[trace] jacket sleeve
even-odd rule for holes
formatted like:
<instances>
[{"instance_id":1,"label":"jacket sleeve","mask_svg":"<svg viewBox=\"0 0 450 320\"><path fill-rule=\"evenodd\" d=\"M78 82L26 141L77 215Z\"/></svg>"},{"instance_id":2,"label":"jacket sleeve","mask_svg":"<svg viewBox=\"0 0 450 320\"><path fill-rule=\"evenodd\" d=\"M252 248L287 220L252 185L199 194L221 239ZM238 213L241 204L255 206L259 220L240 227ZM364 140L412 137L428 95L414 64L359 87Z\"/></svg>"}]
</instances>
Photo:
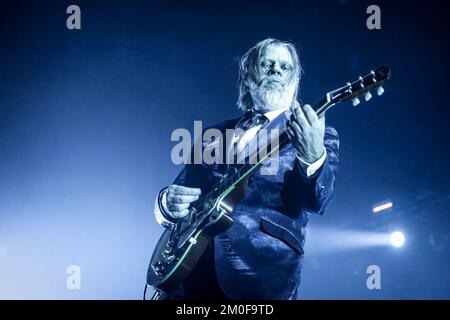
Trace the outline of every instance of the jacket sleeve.
<instances>
[{"instance_id":1,"label":"jacket sleeve","mask_svg":"<svg viewBox=\"0 0 450 320\"><path fill-rule=\"evenodd\" d=\"M174 180L172 184L174 184L192 188L200 188L203 195L209 192L216 179L211 169L203 164L196 164L190 163L185 165ZM156 219L158 223L166 227L167 227L172 223L176 222L176 219L170 217L167 212L166 201L167 186L161 189L155 200L154 213ZM193 149L191 149L191 156L193 153Z\"/></svg>"},{"instance_id":2,"label":"jacket sleeve","mask_svg":"<svg viewBox=\"0 0 450 320\"><path fill-rule=\"evenodd\" d=\"M284 182L281 194L281 198L286 209L289 215L294 216L298 216L303 210L322 215L332 198L335 182L336 175L339 167L339 139L337 131L331 127L326 127L324 139L324 143L327 153L326 159L322 166L313 177L307 178L303 172L297 158L292 170L287 171L284 176Z\"/></svg>"}]
</instances>

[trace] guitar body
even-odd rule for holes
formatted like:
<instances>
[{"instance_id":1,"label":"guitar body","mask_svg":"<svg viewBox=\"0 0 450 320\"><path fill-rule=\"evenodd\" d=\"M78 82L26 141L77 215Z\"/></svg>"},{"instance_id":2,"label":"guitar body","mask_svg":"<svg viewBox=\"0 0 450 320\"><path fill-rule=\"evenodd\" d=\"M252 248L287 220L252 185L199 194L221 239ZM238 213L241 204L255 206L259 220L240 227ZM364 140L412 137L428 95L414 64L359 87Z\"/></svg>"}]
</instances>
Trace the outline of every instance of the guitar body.
<instances>
[{"instance_id":1,"label":"guitar body","mask_svg":"<svg viewBox=\"0 0 450 320\"><path fill-rule=\"evenodd\" d=\"M207 206L204 211L207 216L204 220L193 221L187 221L184 227L182 222L176 227L172 228L168 228L164 231L157 244L151 258L147 273L147 284L165 293L169 293L184 281L194 268L208 246L209 242L216 236L230 227L234 222L231 217L231 213L235 205L241 200L245 193L246 188L249 178L245 178L240 181L224 196L211 206Z\"/></svg>"}]
</instances>

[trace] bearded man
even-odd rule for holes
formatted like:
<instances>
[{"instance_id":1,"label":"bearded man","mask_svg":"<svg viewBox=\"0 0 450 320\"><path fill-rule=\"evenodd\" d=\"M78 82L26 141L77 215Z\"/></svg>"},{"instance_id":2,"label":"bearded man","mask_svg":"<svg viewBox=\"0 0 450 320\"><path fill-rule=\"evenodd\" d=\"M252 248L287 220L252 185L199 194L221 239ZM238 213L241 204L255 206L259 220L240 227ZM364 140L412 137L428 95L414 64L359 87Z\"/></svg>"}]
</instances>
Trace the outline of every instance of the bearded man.
<instances>
[{"instance_id":1,"label":"bearded man","mask_svg":"<svg viewBox=\"0 0 450 320\"><path fill-rule=\"evenodd\" d=\"M279 151L277 170L272 174L262 174L263 166L250 178L244 197L234 208L232 214L234 224L214 239L188 278L173 291L159 298L168 300L179 299L268 299L289 300L296 299L304 253L305 229L311 214L323 214L332 197L336 173L339 165L338 154L339 141L337 133L333 128L325 126L325 116L318 117L310 105L299 106L297 96L302 70L297 51L293 44L274 39L266 39L253 46L241 59L239 74L239 94L238 105L245 113L239 118L228 120L212 126L224 133L228 129L239 129L244 133L235 139L236 150L243 150L254 141L255 136L261 128L285 128L291 141ZM172 185L161 191L155 206L155 215L158 222L166 227L187 215L190 204L198 199L200 195L208 193L214 184L228 168L229 164L201 164L186 164Z\"/></svg>"}]
</instances>

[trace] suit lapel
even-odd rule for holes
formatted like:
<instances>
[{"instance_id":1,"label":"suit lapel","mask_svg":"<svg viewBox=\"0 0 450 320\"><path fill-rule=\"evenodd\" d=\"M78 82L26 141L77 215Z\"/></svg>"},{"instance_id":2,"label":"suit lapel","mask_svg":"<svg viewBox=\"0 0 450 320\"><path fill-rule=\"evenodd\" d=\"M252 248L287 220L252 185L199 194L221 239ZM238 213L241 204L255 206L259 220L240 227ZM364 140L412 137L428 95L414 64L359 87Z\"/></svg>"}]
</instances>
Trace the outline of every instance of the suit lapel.
<instances>
[{"instance_id":1,"label":"suit lapel","mask_svg":"<svg viewBox=\"0 0 450 320\"><path fill-rule=\"evenodd\" d=\"M248 145L250 146L249 151L250 158L254 159L257 154L259 150L265 146L267 152L269 149L269 145L271 141L271 135L275 135L278 136L285 128L286 122L292 112L288 109L287 111L283 112L265 126L260 129L253 139L251 139Z\"/></svg>"}]
</instances>

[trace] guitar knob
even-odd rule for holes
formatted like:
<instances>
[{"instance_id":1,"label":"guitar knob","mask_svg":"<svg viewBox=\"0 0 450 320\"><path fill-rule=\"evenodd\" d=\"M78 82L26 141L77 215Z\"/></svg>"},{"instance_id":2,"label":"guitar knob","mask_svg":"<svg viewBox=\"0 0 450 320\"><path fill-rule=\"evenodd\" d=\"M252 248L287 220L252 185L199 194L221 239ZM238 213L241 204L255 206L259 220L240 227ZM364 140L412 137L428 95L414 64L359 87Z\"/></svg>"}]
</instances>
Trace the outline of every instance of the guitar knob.
<instances>
[{"instance_id":1,"label":"guitar knob","mask_svg":"<svg viewBox=\"0 0 450 320\"><path fill-rule=\"evenodd\" d=\"M352 103L354 107L355 105L355 107L359 105L360 103L360 101L356 96L353 100L352 98Z\"/></svg>"},{"instance_id":2,"label":"guitar knob","mask_svg":"<svg viewBox=\"0 0 450 320\"><path fill-rule=\"evenodd\" d=\"M161 277L164 277L166 273L166 270L162 263L159 261L154 265L152 267L153 269L156 274Z\"/></svg>"},{"instance_id":3,"label":"guitar knob","mask_svg":"<svg viewBox=\"0 0 450 320\"><path fill-rule=\"evenodd\" d=\"M377 90L378 97L379 96L381 96L384 92L385 91L383 87L381 85Z\"/></svg>"},{"instance_id":4,"label":"guitar knob","mask_svg":"<svg viewBox=\"0 0 450 320\"><path fill-rule=\"evenodd\" d=\"M176 256L173 254L168 256L167 255L166 261L169 265L170 264L175 260Z\"/></svg>"},{"instance_id":5,"label":"guitar knob","mask_svg":"<svg viewBox=\"0 0 450 320\"><path fill-rule=\"evenodd\" d=\"M172 248L168 247L169 248L165 248L164 251L163 255L170 255L172 252Z\"/></svg>"},{"instance_id":6,"label":"guitar knob","mask_svg":"<svg viewBox=\"0 0 450 320\"><path fill-rule=\"evenodd\" d=\"M368 91L365 95L365 101L368 101L373 97L370 91Z\"/></svg>"}]
</instances>

